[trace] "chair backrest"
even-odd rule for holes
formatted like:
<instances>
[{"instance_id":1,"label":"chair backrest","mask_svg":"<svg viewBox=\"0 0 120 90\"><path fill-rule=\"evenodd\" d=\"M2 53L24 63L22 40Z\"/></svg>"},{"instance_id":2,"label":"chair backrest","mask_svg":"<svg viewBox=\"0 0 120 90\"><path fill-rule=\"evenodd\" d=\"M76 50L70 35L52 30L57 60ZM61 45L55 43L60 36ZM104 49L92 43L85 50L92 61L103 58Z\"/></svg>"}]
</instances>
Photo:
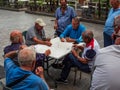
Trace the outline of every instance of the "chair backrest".
<instances>
[{"instance_id":1,"label":"chair backrest","mask_svg":"<svg viewBox=\"0 0 120 90\"><path fill-rule=\"evenodd\" d=\"M26 35L27 31L23 31L22 34L23 35L25 40L26 40Z\"/></svg>"}]
</instances>

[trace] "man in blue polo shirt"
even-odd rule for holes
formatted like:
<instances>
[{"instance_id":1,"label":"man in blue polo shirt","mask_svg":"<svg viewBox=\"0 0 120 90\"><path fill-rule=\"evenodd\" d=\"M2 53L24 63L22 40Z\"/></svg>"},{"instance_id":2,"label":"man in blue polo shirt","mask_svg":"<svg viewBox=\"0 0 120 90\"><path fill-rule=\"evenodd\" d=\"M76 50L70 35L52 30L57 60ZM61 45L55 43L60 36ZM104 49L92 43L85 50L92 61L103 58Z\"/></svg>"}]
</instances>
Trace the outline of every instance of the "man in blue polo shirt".
<instances>
[{"instance_id":1,"label":"man in blue polo shirt","mask_svg":"<svg viewBox=\"0 0 120 90\"><path fill-rule=\"evenodd\" d=\"M81 37L82 33L83 32L87 29L86 28L83 24L80 24L80 18L78 17L76 17L72 19L72 24L68 25L65 30L60 36L61 40L61 41L65 42L63 41L71 42L78 43L82 41L82 35Z\"/></svg>"},{"instance_id":2,"label":"man in blue polo shirt","mask_svg":"<svg viewBox=\"0 0 120 90\"><path fill-rule=\"evenodd\" d=\"M74 18L76 15L76 13L73 7L67 6L67 0L60 0L60 2L61 6L57 8L56 13L55 11L55 16L56 18L54 28L56 31L55 30L55 35L60 36L60 35L65 29L67 25L71 24L72 18Z\"/></svg>"}]
</instances>

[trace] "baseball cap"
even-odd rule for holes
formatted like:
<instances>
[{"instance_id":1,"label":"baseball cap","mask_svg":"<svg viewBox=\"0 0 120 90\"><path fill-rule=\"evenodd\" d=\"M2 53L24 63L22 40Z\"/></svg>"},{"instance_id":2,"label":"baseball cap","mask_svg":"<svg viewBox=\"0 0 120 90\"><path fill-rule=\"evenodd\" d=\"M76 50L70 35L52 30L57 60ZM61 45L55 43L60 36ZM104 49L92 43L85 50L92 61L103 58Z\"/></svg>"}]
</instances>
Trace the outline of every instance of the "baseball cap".
<instances>
[{"instance_id":1,"label":"baseball cap","mask_svg":"<svg viewBox=\"0 0 120 90\"><path fill-rule=\"evenodd\" d=\"M39 19L36 19L35 23L37 23L41 26L46 26L46 25L42 19L41 18L37 18Z\"/></svg>"}]
</instances>

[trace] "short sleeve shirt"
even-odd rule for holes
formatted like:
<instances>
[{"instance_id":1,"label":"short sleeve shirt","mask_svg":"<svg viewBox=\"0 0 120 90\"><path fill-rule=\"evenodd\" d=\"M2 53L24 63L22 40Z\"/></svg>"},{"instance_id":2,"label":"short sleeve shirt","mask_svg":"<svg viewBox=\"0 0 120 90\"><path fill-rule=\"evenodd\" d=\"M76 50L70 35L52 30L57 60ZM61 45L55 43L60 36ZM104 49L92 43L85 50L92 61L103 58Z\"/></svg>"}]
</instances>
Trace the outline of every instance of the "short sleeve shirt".
<instances>
[{"instance_id":1,"label":"short sleeve shirt","mask_svg":"<svg viewBox=\"0 0 120 90\"><path fill-rule=\"evenodd\" d=\"M76 12L75 11L72 7L68 6L67 7L67 8L64 14L63 15L60 7L58 8L57 9L55 13L55 16L58 21L58 30L56 30L62 33L65 29L67 26L67 25L71 24L72 20L72 17L73 19L76 15Z\"/></svg>"},{"instance_id":2,"label":"short sleeve shirt","mask_svg":"<svg viewBox=\"0 0 120 90\"><path fill-rule=\"evenodd\" d=\"M28 46L37 44L33 41L33 38L36 37L41 40L45 39L46 38L44 28L42 31L41 29L41 34L37 32L37 31L34 26L32 27L27 31L26 38L26 43Z\"/></svg>"}]
</instances>

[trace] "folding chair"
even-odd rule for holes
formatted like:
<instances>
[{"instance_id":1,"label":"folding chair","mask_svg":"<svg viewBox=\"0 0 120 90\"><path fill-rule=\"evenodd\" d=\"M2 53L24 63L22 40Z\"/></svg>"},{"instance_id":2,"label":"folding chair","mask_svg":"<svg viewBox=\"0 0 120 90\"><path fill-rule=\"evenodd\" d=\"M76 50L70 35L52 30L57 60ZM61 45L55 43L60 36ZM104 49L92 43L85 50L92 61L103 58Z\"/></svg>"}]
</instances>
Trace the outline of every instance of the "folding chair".
<instances>
[{"instance_id":1,"label":"folding chair","mask_svg":"<svg viewBox=\"0 0 120 90\"><path fill-rule=\"evenodd\" d=\"M74 67L74 72L75 72L73 85L77 84L76 83L77 74L78 70L80 74L79 75L79 79L80 81L82 77L82 73L86 73L86 74L90 75L89 87L87 88L89 89L91 84L92 76L94 69L94 67L90 73L88 73L81 71L78 67Z\"/></svg>"}]
</instances>

